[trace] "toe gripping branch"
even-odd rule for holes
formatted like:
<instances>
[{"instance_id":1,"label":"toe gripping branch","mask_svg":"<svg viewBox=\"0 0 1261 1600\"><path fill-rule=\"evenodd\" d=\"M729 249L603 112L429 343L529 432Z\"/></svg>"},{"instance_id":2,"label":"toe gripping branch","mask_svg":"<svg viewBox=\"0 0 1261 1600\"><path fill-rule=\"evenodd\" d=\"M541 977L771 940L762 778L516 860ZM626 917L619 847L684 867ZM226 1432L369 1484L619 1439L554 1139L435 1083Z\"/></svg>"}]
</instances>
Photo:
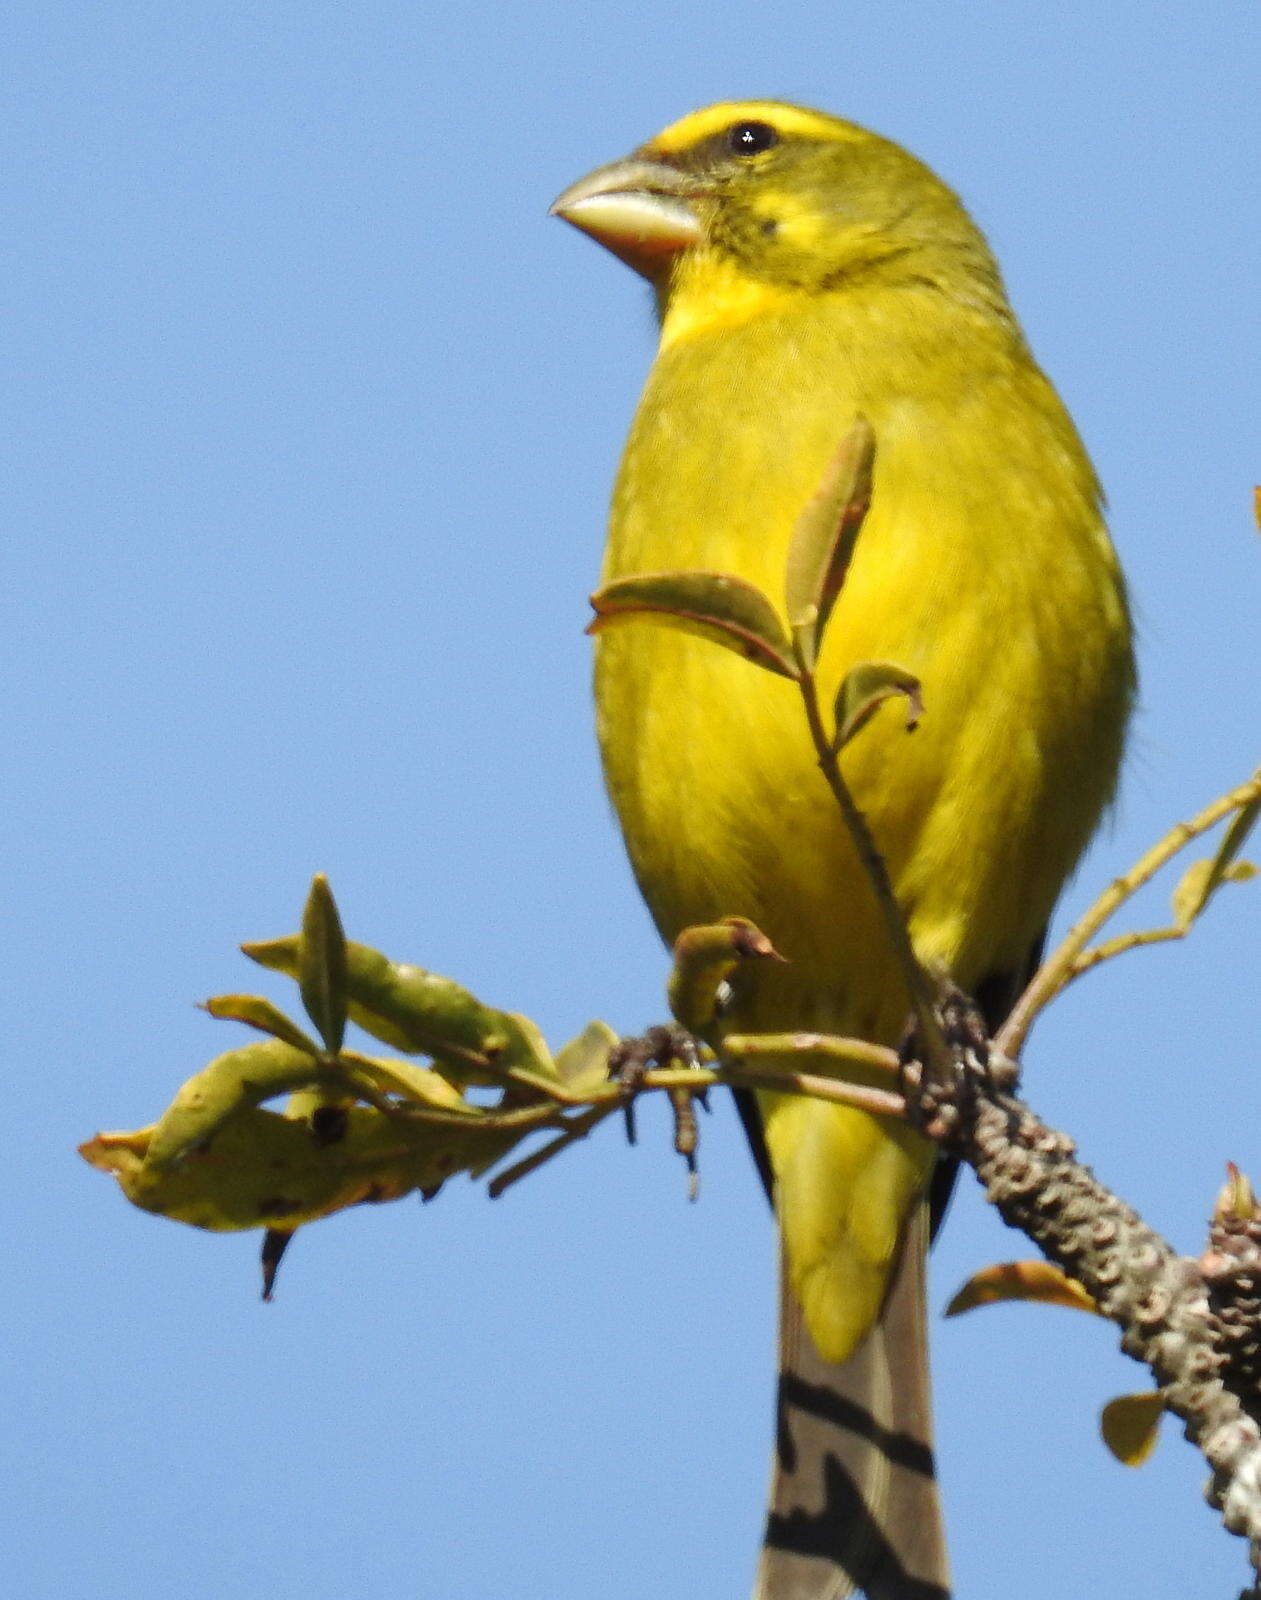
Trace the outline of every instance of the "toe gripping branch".
<instances>
[{"instance_id":1,"label":"toe gripping branch","mask_svg":"<svg viewBox=\"0 0 1261 1600\"><path fill-rule=\"evenodd\" d=\"M898 1051L898 1087L905 1104L905 1119L920 1132L953 1153L952 1142L975 1116L984 1098L1014 1091L1020 1078L1017 1064L999 1055L993 1047L980 1006L958 986L945 985L934 1010L940 1037L946 1048L945 1071L937 1069L927 1051L921 1050L919 1029L912 1017Z\"/></svg>"},{"instance_id":2,"label":"toe gripping branch","mask_svg":"<svg viewBox=\"0 0 1261 1600\"><path fill-rule=\"evenodd\" d=\"M648 1073L654 1069L665 1071L675 1066L697 1071L701 1064L701 1046L688 1030L677 1024L652 1026L643 1035L624 1038L610 1050L608 1072L610 1080L618 1084L622 1091L622 1105L627 1141L633 1145L637 1142L636 1098L646 1088ZM709 1109L707 1088L694 1088L680 1084L665 1089L674 1119L674 1148L685 1160L688 1172L689 1198L696 1200L699 1187L697 1160L699 1133L694 1102L699 1102L705 1110Z\"/></svg>"}]
</instances>

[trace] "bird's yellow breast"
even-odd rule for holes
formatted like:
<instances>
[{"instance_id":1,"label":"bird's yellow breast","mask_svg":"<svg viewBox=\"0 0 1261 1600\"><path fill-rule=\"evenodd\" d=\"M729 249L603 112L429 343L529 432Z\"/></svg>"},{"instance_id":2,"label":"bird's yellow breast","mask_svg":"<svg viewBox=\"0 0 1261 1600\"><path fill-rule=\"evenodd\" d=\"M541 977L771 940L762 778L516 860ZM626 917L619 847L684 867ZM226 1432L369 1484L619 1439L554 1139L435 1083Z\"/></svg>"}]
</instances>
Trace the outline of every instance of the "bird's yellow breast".
<instances>
[{"instance_id":1,"label":"bird's yellow breast","mask_svg":"<svg viewBox=\"0 0 1261 1600\"><path fill-rule=\"evenodd\" d=\"M913 329L894 340L879 296L840 303L803 297L774 314L669 341L652 372L630 437L616 489L604 577L690 566L739 574L780 600L789 532L846 426L859 411L874 423L878 450L873 505L821 665L825 692L856 659L892 659L922 677L927 716L912 735L889 706L846 754L846 768L903 897L920 953L968 984L1029 948L1113 783L1129 673L1125 605L1082 448L1053 392L1008 332L960 317L917 351ZM835 988L870 990L868 968L883 961L851 850L813 757L795 687L711 645L646 624L612 631L598 643L597 686L605 769L641 885L667 938L687 923L733 912L754 917L794 960L789 987L851 1026Z\"/></svg>"}]
</instances>

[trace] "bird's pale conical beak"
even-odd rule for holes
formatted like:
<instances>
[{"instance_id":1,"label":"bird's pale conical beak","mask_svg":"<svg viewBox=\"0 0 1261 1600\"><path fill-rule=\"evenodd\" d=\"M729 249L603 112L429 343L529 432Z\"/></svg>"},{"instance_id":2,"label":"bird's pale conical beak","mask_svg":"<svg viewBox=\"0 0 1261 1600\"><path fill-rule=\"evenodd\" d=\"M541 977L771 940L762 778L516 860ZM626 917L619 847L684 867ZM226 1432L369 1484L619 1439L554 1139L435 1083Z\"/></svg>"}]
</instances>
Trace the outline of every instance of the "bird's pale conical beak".
<instances>
[{"instance_id":1,"label":"bird's pale conical beak","mask_svg":"<svg viewBox=\"0 0 1261 1600\"><path fill-rule=\"evenodd\" d=\"M635 156L597 169L565 190L549 210L583 231L650 280L660 276L674 255L702 241L705 231L690 201L697 193L694 179L672 167Z\"/></svg>"}]
</instances>

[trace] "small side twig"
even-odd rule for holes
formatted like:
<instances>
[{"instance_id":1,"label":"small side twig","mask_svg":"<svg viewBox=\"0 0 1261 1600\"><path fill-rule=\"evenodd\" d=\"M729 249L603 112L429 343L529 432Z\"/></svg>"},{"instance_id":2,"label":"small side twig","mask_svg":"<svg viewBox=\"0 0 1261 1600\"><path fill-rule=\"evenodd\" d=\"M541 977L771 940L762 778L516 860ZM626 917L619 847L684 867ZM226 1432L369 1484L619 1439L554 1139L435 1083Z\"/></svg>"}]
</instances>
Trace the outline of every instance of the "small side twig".
<instances>
[{"instance_id":1,"label":"small side twig","mask_svg":"<svg viewBox=\"0 0 1261 1600\"><path fill-rule=\"evenodd\" d=\"M1102 963L1135 949L1151 947L1161 943L1174 941L1186 937L1188 929L1175 926L1153 929L1137 930L1115 936L1085 950L1074 959L1069 979L1070 982Z\"/></svg>"},{"instance_id":2,"label":"small side twig","mask_svg":"<svg viewBox=\"0 0 1261 1600\"><path fill-rule=\"evenodd\" d=\"M1021 995L994 1041L997 1051L1015 1060L1037 1015L1077 976L1098 962L1076 965L1091 940L1123 905L1180 851L1232 813L1254 802L1261 793L1261 771L1210 804L1189 821L1177 824L1126 873L1112 882L1070 930Z\"/></svg>"},{"instance_id":3,"label":"small side twig","mask_svg":"<svg viewBox=\"0 0 1261 1600\"><path fill-rule=\"evenodd\" d=\"M509 1188L529 1175L570 1145L587 1137L596 1126L617 1108L617 1101L593 1105L586 1111L567 1120L563 1129L555 1138L495 1176L488 1184L487 1191L491 1199L497 1198Z\"/></svg>"},{"instance_id":4,"label":"small side twig","mask_svg":"<svg viewBox=\"0 0 1261 1600\"><path fill-rule=\"evenodd\" d=\"M725 1061L754 1061L798 1055L807 1057L816 1073L824 1075L828 1067L834 1065L837 1076L856 1070L867 1072L874 1070L893 1079L897 1078L901 1066L895 1050L859 1039L845 1038L808 1032L793 1032L776 1034L726 1034L722 1041L722 1054Z\"/></svg>"}]
</instances>

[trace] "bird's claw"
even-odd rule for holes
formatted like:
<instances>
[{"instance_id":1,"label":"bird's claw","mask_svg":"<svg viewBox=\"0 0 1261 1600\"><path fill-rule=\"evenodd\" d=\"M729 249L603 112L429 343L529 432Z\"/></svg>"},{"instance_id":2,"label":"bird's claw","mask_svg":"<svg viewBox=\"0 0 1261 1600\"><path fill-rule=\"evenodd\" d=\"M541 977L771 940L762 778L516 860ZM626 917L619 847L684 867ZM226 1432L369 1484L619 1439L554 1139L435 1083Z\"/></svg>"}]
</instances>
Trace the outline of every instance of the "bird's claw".
<instances>
[{"instance_id":1,"label":"bird's claw","mask_svg":"<svg viewBox=\"0 0 1261 1600\"><path fill-rule=\"evenodd\" d=\"M924 1067L922 1050L914 1022L909 1023L898 1050L898 1081L910 1121L930 1136L942 1138L975 1109L978 1099L1015 1088L1015 1066L993 1055L983 1013L972 998L956 986L948 986L941 995L936 1008L936 1016L948 1054L951 1069L947 1081L936 1083Z\"/></svg>"},{"instance_id":2,"label":"bird's claw","mask_svg":"<svg viewBox=\"0 0 1261 1600\"><path fill-rule=\"evenodd\" d=\"M699 1046L693 1036L679 1025L654 1025L641 1035L624 1038L609 1052L608 1077L621 1086L624 1100L623 1111L628 1142L634 1144L636 1140L634 1102L649 1069L666 1067L672 1061L694 1069L700 1065Z\"/></svg>"}]
</instances>

